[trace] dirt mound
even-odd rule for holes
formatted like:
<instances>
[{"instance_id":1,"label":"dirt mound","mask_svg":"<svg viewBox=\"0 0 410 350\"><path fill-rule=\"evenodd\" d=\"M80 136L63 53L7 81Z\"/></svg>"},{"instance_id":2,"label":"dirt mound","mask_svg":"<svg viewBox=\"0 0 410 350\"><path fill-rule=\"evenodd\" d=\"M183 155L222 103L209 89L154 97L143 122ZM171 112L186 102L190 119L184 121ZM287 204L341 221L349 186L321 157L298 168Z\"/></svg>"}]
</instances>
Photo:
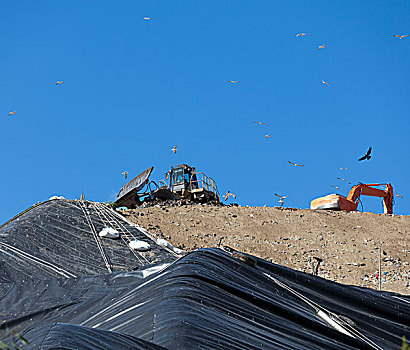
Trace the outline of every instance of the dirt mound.
<instances>
[{"instance_id":1,"label":"dirt mound","mask_svg":"<svg viewBox=\"0 0 410 350\"><path fill-rule=\"evenodd\" d=\"M410 216L383 215L374 213L318 211L276 207L252 207L188 204L181 203L175 206L159 204L133 210L118 210L129 220L147 229L152 235L169 240L173 245L188 251L198 248L216 246L222 237L222 245L227 245L239 250L294 269L312 273L311 260L316 261L314 257L322 259L318 272L319 276L342 283L369 287L378 289L378 246L382 247L382 289L410 295L410 241L408 237L410 230Z\"/></svg>"}]
</instances>

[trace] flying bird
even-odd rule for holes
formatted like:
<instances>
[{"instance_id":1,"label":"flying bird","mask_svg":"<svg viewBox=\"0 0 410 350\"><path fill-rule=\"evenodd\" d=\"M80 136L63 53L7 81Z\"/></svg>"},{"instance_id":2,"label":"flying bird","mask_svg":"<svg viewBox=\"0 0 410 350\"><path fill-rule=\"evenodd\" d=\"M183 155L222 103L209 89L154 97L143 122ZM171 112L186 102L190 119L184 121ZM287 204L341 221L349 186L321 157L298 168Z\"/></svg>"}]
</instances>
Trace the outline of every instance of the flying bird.
<instances>
[{"instance_id":1,"label":"flying bird","mask_svg":"<svg viewBox=\"0 0 410 350\"><path fill-rule=\"evenodd\" d=\"M16 113L16 111L11 111L13 112L8 113L8 116L15 115Z\"/></svg>"},{"instance_id":2,"label":"flying bird","mask_svg":"<svg viewBox=\"0 0 410 350\"><path fill-rule=\"evenodd\" d=\"M339 177L335 178L344 182L348 182L346 183L351 184L351 182L349 182L346 180L342 178Z\"/></svg>"},{"instance_id":3,"label":"flying bird","mask_svg":"<svg viewBox=\"0 0 410 350\"><path fill-rule=\"evenodd\" d=\"M327 44L325 44L318 46L318 49L316 50L324 49Z\"/></svg>"},{"instance_id":4,"label":"flying bird","mask_svg":"<svg viewBox=\"0 0 410 350\"><path fill-rule=\"evenodd\" d=\"M366 154L362 157L358 159L358 161L369 160L370 160L371 156L372 147L369 147L369 148Z\"/></svg>"},{"instance_id":5,"label":"flying bird","mask_svg":"<svg viewBox=\"0 0 410 350\"><path fill-rule=\"evenodd\" d=\"M252 122L260 125L270 126L268 124L258 121L254 121Z\"/></svg>"},{"instance_id":6,"label":"flying bird","mask_svg":"<svg viewBox=\"0 0 410 350\"><path fill-rule=\"evenodd\" d=\"M282 196L276 193L274 194L281 199L279 201L281 204L282 207L284 203L284 199L285 199L290 196Z\"/></svg>"},{"instance_id":7,"label":"flying bird","mask_svg":"<svg viewBox=\"0 0 410 350\"><path fill-rule=\"evenodd\" d=\"M408 37L408 35L393 35L394 37L398 37L400 40L406 37Z\"/></svg>"},{"instance_id":8,"label":"flying bird","mask_svg":"<svg viewBox=\"0 0 410 350\"><path fill-rule=\"evenodd\" d=\"M265 138L270 138L271 136L271 134L267 134L266 136L265 134Z\"/></svg>"},{"instance_id":9,"label":"flying bird","mask_svg":"<svg viewBox=\"0 0 410 350\"><path fill-rule=\"evenodd\" d=\"M175 155L178 149L177 148L177 147L178 146L175 146L170 150L174 152Z\"/></svg>"},{"instance_id":10,"label":"flying bird","mask_svg":"<svg viewBox=\"0 0 410 350\"><path fill-rule=\"evenodd\" d=\"M149 17L144 17L144 20L151 20L151 18Z\"/></svg>"},{"instance_id":11,"label":"flying bird","mask_svg":"<svg viewBox=\"0 0 410 350\"><path fill-rule=\"evenodd\" d=\"M297 164L290 161L288 161L288 163L293 165L296 166L302 167L305 165L299 164Z\"/></svg>"},{"instance_id":12,"label":"flying bird","mask_svg":"<svg viewBox=\"0 0 410 350\"><path fill-rule=\"evenodd\" d=\"M337 188L335 189L340 189L338 186L330 185L332 187Z\"/></svg>"},{"instance_id":13,"label":"flying bird","mask_svg":"<svg viewBox=\"0 0 410 350\"><path fill-rule=\"evenodd\" d=\"M328 86L330 86L332 85L323 80L321 80L322 83Z\"/></svg>"},{"instance_id":14,"label":"flying bird","mask_svg":"<svg viewBox=\"0 0 410 350\"><path fill-rule=\"evenodd\" d=\"M234 199L236 199L236 195L232 193L228 190L226 194L223 196L226 202L231 195Z\"/></svg>"},{"instance_id":15,"label":"flying bird","mask_svg":"<svg viewBox=\"0 0 410 350\"><path fill-rule=\"evenodd\" d=\"M401 195L396 193L395 195L398 197L403 198L403 196Z\"/></svg>"},{"instance_id":16,"label":"flying bird","mask_svg":"<svg viewBox=\"0 0 410 350\"><path fill-rule=\"evenodd\" d=\"M239 82L240 81L233 81L231 80L227 82L234 84L235 84Z\"/></svg>"},{"instance_id":17,"label":"flying bird","mask_svg":"<svg viewBox=\"0 0 410 350\"><path fill-rule=\"evenodd\" d=\"M301 36L302 37L308 34L306 33L300 33L296 34L296 37Z\"/></svg>"},{"instance_id":18,"label":"flying bird","mask_svg":"<svg viewBox=\"0 0 410 350\"><path fill-rule=\"evenodd\" d=\"M59 85L65 83L62 81L57 81L56 85Z\"/></svg>"},{"instance_id":19,"label":"flying bird","mask_svg":"<svg viewBox=\"0 0 410 350\"><path fill-rule=\"evenodd\" d=\"M128 173L129 172L125 171L121 174L123 174L125 179L127 179Z\"/></svg>"}]
</instances>

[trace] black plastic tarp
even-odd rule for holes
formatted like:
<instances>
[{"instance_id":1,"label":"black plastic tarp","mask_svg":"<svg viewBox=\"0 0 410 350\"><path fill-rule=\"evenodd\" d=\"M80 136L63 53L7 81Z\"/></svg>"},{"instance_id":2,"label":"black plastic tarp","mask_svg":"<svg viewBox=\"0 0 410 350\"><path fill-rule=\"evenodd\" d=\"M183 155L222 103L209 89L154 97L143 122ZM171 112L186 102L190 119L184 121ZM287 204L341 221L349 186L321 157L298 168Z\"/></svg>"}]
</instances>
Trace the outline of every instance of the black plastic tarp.
<instances>
[{"instance_id":1,"label":"black plastic tarp","mask_svg":"<svg viewBox=\"0 0 410 350\"><path fill-rule=\"evenodd\" d=\"M38 330L37 335L43 340L39 346L43 350L76 350L80 349L85 350L133 350L166 350L164 348L154 344L128 335L97 329L66 324L55 324L51 326L47 326L42 329Z\"/></svg>"},{"instance_id":2,"label":"black plastic tarp","mask_svg":"<svg viewBox=\"0 0 410 350\"><path fill-rule=\"evenodd\" d=\"M26 349L52 349L52 343L67 341L62 333L55 332L51 338L49 330L59 324L82 326L76 338L76 328L70 328L70 337L74 337L79 349L89 349L92 336L104 343L100 347L114 348L111 342L124 341L124 335L131 336L133 341L141 340L170 349L399 349L402 335L409 336L410 314L410 301L408 297L385 292L378 292L363 288L343 285L251 257L252 264L220 249L207 249L193 252L162 270L147 276L142 271L120 272L104 275L85 276L77 278L55 279L2 284L0 314L3 319L1 334L6 341L11 330L19 331L30 343ZM317 315L316 307L333 319L338 321L350 335L343 333ZM83 344L81 339L84 332L88 333ZM111 333L100 334L100 329ZM139 349L138 344L129 349Z\"/></svg>"},{"instance_id":3,"label":"black plastic tarp","mask_svg":"<svg viewBox=\"0 0 410 350\"><path fill-rule=\"evenodd\" d=\"M84 275L99 274L136 269L158 263L170 263L177 258L176 254L169 250L158 245L143 229L129 223L121 216L104 204L86 201L68 200L61 199L44 202L4 225L0 229L0 282L17 281L29 278L46 279L52 277L75 277ZM151 250L144 252L138 252L129 248L128 241L130 237L147 242L151 245ZM122 238L116 240L98 237L98 234L106 225L119 230Z\"/></svg>"}]
</instances>

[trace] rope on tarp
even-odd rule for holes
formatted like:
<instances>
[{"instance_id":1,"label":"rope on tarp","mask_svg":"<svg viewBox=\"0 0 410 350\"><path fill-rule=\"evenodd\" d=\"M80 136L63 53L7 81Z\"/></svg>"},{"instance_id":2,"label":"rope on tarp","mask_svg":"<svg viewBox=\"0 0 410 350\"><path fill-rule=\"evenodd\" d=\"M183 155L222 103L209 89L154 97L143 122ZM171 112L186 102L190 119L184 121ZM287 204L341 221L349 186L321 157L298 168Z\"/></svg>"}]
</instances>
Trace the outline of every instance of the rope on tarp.
<instances>
[{"instance_id":1,"label":"rope on tarp","mask_svg":"<svg viewBox=\"0 0 410 350\"><path fill-rule=\"evenodd\" d=\"M76 200L83 212L87 222L89 226L97 245L109 273L113 273L112 268L110 263L103 248L98 236L97 232L89 214L87 208L84 203L79 200Z\"/></svg>"},{"instance_id":2,"label":"rope on tarp","mask_svg":"<svg viewBox=\"0 0 410 350\"><path fill-rule=\"evenodd\" d=\"M70 278L71 277L77 277L77 276L63 269L44 260L34 256L22 250L2 242L0 242L0 247L2 247L11 251L27 260L29 260L46 267L52 270L60 275L64 277ZM10 254L6 251L5 251L1 249L0 250L9 255Z\"/></svg>"},{"instance_id":3,"label":"rope on tarp","mask_svg":"<svg viewBox=\"0 0 410 350\"><path fill-rule=\"evenodd\" d=\"M120 222L124 222L131 226L135 227L138 231L138 232L143 234L149 239L152 241L155 241L155 238L152 237L146 229L130 222L124 217L116 211L111 208L107 207L109 206L103 206L104 210L108 213L109 213L111 217L117 217ZM176 257L179 257L179 254L175 253L176 252L166 246L162 246L160 247L170 253Z\"/></svg>"},{"instance_id":4,"label":"rope on tarp","mask_svg":"<svg viewBox=\"0 0 410 350\"><path fill-rule=\"evenodd\" d=\"M284 283L272 276L267 273L263 272L261 273L281 287L287 290L294 295L306 303L315 310L317 316L334 328L340 332L353 338L357 338L361 340L367 344L375 349L380 350L385 350L375 343L373 341L357 330L352 326L348 324L336 314L327 309L320 305L312 301Z\"/></svg>"},{"instance_id":5,"label":"rope on tarp","mask_svg":"<svg viewBox=\"0 0 410 350\"><path fill-rule=\"evenodd\" d=\"M383 348L373 342L373 341L357 330L349 323L345 320L343 318L311 300L281 281L267 273L260 270L257 266L257 260L252 257L240 252L238 252L228 246L224 246L223 250L229 253L233 257L238 259L255 269L268 278L277 284L277 285L286 290L310 306L315 312L317 316L329 325L338 331L346 335L356 339L359 339L371 347L377 350L383 350Z\"/></svg>"},{"instance_id":6,"label":"rope on tarp","mask_svg":"<svg viewBox=\"0 0 410 350\"><path fill-rule=\"evenodd\" d=\"M400 300L401 301L406 302L404 303L409 303L410 305L410 299L408 300L407 300L402 297L397 296L393 296L391 297L396 298Z\"/></svg>"},{"instance_id":7,"label":"rope on tarp","mask_svg":"<svg viewBox=\"0 0 410 350\"><path fill-rule=\"evenodd\" d=\"M104 211L105 207L101 204L97 203L93 203L94 208L103 223L107 226L109 226L115 229L116 229L112 224L114 221L120 230L126 231L126 234L130 236L134 239L136 239L133 235L124 225L116 220L116 218L108 217ZM123 234L119 234L122 240L131 251L136 258L137 258L139 262L141 262L141 258L145 260L148 264L149 262L141 253L137 252L129 246L128 242L125 240Z\"/></svg>"},{"instance_id":8,"label":"rope on tarp","mask_svg":"<svg viewBox=\"0 0 410 350\"><path fill-rule=\"evenodd\" d=\"M123 217L113 210L104 205L100 203L94 203L94 205L98 205L106 214L108 216L118 224L122 229L126 231L126 235L130 235L133 239L137 239L127 227L127 225L131 226L133 225L126 221ZM138 232L144 234L150 241L154 241L154 240L144 229L144 231L137 228L136 228ZM150 263L150 261L145 258L142 254L138 252L146 262ZM175 253L169 249L165 249L168 251L174 254L175 256ZM124 223L125 221L127 224L126 226Z\"/></svg>"}]
</instances>

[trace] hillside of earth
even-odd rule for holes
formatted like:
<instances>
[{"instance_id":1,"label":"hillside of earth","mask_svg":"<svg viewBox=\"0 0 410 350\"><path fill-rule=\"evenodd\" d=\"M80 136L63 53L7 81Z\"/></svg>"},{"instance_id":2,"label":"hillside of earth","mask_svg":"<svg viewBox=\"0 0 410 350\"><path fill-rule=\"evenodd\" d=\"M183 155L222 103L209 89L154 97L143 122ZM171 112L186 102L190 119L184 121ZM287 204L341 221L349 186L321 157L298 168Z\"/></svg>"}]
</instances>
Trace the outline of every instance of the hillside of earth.
<instances>
[{"instance_id":1,"label":"hillside of earth","mask_svg":"<svg viewBox=\"0 0 410 350\"><path fill-rule=\"evenodd\" d=\"M297 270L312 273L312 262L317 263L317 258L323 259L318 268L318 276L342 283L377 289L379 285L379 245L381 249L381 289L410 295L410 242L409 238L410 228L410 216L390 215L356 212L319 211L277 207L254 207L234 205L188 204L171 205L160 203L152 206L130 210L119 210L128 220L146 228L153 236L167 239L172 245L188 251L204 247L214 247L219 243Z\"/></svg>"}]
</instances>

